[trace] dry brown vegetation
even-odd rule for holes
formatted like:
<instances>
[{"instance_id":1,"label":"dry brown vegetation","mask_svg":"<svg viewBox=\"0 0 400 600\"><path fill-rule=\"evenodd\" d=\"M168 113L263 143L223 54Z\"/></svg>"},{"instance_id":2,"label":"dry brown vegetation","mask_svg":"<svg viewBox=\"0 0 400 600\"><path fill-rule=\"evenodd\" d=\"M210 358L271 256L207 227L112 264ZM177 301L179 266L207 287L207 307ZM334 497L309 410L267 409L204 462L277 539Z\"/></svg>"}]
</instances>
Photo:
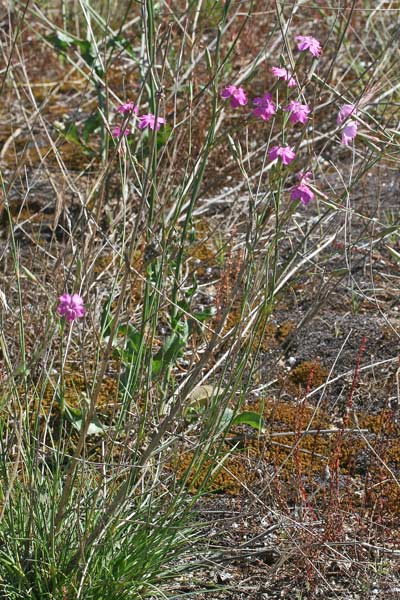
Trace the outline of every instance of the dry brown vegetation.
<instances>
[{"instance_id":1,"label":"dry brown vegetation","mask_svg":"<svg viewBox=\"0 0 400 600\"><path fill-rule=\"evenodd\" d=\"M0 15L2 56L0 108L0 361L1 513L0 588L6 598L118 598L251 598L395 598L400 596L400 442L399 281L400 275L399 190L399 8L396 2L216 2L49 2L3 3ZM228 82L243 85L251 99L277 87L270 66L297 60L293 42L296 33L316 35L324 47L318 62L305 55L293 65L313 114L308 127L286 128L298 155L296 167L285 172L268 166L267 151L287 126L281 114L267 124L222 102L220 92ZM128 99L167 120L157 136L136 129L129 142L116 142L109 133L120 120L115 108ZM344 101L360 105L360 133L353 147L341 146L335 117ZM70 328L56 315L57 296L78 290L85 299L87 317ZM298 170L313 169L316 200L306 207L291 203L289 192ZM133 541L129 559L109 559L106 549L125 545L122 530L128 523ZM158 555L157 528L167 530L165 556L129 562L134 554ZM45 494L53 504L48 531L37 516ZM63 556L63 535L72 537L81 526L76 543ZM254 424L231 420L246 411ZM188 533L198 528L203 532L193 545ZM6 552L14 555L18 568L10 568ZM35 570L40 562L56 567ZM38 551L49 544L54 554ZM43 480L54 481L45 493Z\"/></svg>"}]
</instances>

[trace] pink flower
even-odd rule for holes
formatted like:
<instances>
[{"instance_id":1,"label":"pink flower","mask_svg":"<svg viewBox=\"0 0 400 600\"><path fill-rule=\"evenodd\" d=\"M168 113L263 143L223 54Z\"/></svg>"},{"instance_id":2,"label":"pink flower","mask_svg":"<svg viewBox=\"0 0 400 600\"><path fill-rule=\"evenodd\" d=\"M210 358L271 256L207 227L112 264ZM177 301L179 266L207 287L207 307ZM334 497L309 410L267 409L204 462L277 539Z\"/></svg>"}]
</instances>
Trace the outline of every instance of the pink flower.
<instances>
[{"instance_id":1,"label":"pink flower","mask_svg":"<svg viewBox=\"0 0 400 600\"><path fill-rule=\"evenodd\" d=\"M358 127L358 125L356 121L352 120L348 120L343 130L342 131L342 139L341 141L343 145L348 146L354 139L357 133Z\"/></svg>"},{"instance_id":2,"label":"pink flower","mask_svg":"<svg viewBox=\"0 0 400 600\"><path fill-rule=\"evenodd\" d=\"M338 126L344 125L342 132L342 138L341 143L346 146L350 145L353 140L357 134L358 128L357 122L353 119L349 119L349 117L356 114L356 108L354 104L344 104L339 111L336 122Z\"/></svg>"},{"instance_id":3,"label":"pink flower","mask_svg":"<svg viewBox=\"0 0 400 600\"><path fill-rule=\"evenodd\" d=\"M288 82L287 83L288 87L296 87L297 83L293 76L291 76L286 68L274 67L272 67L271 70L274 76L278 78L279 79L283 79Z\"/></svg>"},{"instance_id":4,"label":"pink flower","mask_svg":"<svg viewBox=\"0 0 400 600\"><path fill-rule=\"evenodd\" d=\"M314 57L318 57L321 53L321 45L319 41L315 38L311 36L302 36L300 35L295 38L298 43L297 47L299 51L304 51L308 50Z\"/></svg>"},{"instance_id":5,"label":"pink flower","mask_svg":"<svg viewBox=\"0 0 400 600\"><path fill-rule=\"evenodd\" d=\"M129 113L133 113L137 115L139 111L138 107L134 105L133 101L128 101L118 107L117 112L118 112L124 115Z\"/></svg>"},{"instance_id":6,"label":"pink flower","mask_svg":"<svg viewBox=\"0 0 400 600\"><path fill-rule=\"evenodd\" d=\"M307 104L302 104L297 101L291 101L286 108L283 109L286 111L291 112L289 119L292 123L296 123L301 122L299 123L305 124L308 118L308 114L310 113L310 109Z\"/></svg>"},{"instance_id":7,"label":"pink flower","mask_svg":"<svg viewBox=\"0 0 400 600\"><path fill-rule=\"evenodd\" d=\"M356 108L354 104L344 104L339 111L336 121L338 126L344 125L342 132L342 138L341 143L346 146L350 145L350 144L354 139L357 134L358 129L358 125L356 121L348 118L356 114Z\"/></svg>"},{"instance_id":8,"label":"pink flower","mask_svg":"<svg viewBox=\"0 0 400 600\"><path fill-rule=\"evenodd\" d=\"M122 133L122 128L119 126L115 126L112 132L112 137L116 138L120 138L122 135L126 136L131 133L129 132L131 131L129 127L125 127L124 131Z\"/></svg>"},{"instance_id":9,"label":"pink flower","mask_svg":"<svg viewBox=\"0 0 400 600\"><path fill-rule=\"evenodd\" d=\"M291 161L295 159L296 155L292 147L288 146L275 146L271 148L268 154L269 159L272 161L280 158L283 164L286 165L290 164Z\"/></svg>"},{"instance_id":10,"label":"pink flower","mask_svg":"<svg viewBox=\"0 0 400 600\"><path fill-rule=\"evenodd\" d=\"M337 124L338 126L342 125L345 120L351 115L356 113L356 108L354 104L344 104L341 108L338 114L337 119Z\"/></svg>"},{"instance_id":11,"label":"pink flower","mask_svg":"<svg viewBox=\"0 0 400 600\"><path fill-rule=\"evenodd\" d=\"M314 194L308 186L308 180L311 175L311 172L304 173L300 172L298 175L299 183L291 189L291 200L300 200L304 206L314 199Z\"/></svg>"},{"instance_id":12,"label":"pink flower","mask_svg":"<svg viewBox=\"0 0 400 600\"><path fill-rule=\"evenodd\" d=\"M230 98L230 104L232 108L238 108L239 106L243 106L247 104L248 100L246 94L246 93L242 87L237 87L233 85L228 85L230 86L225 87L220 96L224 99Z\"/></svg>"},{"instance_id":13,"label":"pink flower","mask_svg":"<svg viewBox=\"0 0 400 600\"><path fill-rule=\"evenodd\" d=\"M274 103L272 102L272 98L271 94L267 93L262 97L258 97L254 98L253 103L257 107L251 112L254 116L262 118L264 121L268 121L271 117L276 112L276 108Z\"/></svg>"},{"instance_id":14,"label":"pink flower","mask_svg":"<svg viewBox=\"0 0 400 600\"><path fill-rule=\"evenodd\" d=\"M67 321L71 322L75 320L84 316L85 312L84 305L82 297L78 294L74 294L71 296L67 293L59 296L59 304L57 308L58 315L64 316Z\"/></svg>"},{"instance_id":15,"label":"pink flower","mask_svg":"<svg viewBox=\"0 0 400 600\"><path fill-rule=\"evenodd\" d=\"M161 117L157 117L157 122L156 120L156 116L152 114L146 114L139 117L139 128L144 130L147 126L148 127L153 130L155 130L153 129L159 130L161 125L165 123L165 119Z\"/></svg>"}]
</instances>

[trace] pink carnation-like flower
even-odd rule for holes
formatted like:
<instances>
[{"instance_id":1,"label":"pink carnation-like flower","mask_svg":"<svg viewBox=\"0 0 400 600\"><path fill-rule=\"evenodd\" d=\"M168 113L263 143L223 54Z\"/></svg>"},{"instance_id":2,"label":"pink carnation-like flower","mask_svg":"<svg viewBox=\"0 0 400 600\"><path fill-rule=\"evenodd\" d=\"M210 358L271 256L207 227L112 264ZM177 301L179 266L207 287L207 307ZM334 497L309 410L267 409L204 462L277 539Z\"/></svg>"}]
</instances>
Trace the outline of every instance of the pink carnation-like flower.
<instances>
[{"instance_id":1,"label":"pink carnation-like flower","mask_svg":"<svg viewBox=\"0 0 400 600\"><path fill-rule=\"evenodd\" d=\"M304 173L300 172L298 175L299 183L291 189L291 200L300 200L304 206L314 199L314 194L308 186L308 180L311 175L311 172Z\"/></svg>"},{"instance_id":2,"label":"pink carnation-like flower","mask_svg":"<svg viewBox=\"0 0 400 600\"><path fill-rule=\"evenodd\" d=\"M291 76L286 68L276 67L272 67L271 70L274 76L287 82L288 87L296 87L297 83L293 76Z\"/></svg>"},{"instance_id":3,"label":"pink carnation-like flower","mask_svg":"<svg viewBox=\"0 0 400 600\"><path fill-rule=\"evenodd\" d=\"M311 36L302 36L300 35L295 38L298 43L297 47L299 51L304 51L308 50L314 57L320 56L321 52L321 45L319 41L315 38Z\"/></svg>"},{"instance_id":4,"label":"pink carnation-like flower","mask_svg":"<svg viewBox=\"0 0 400 600\"><path fill-rule=\"evenodd\" d=\"M130 129L129 127L125 127L124 131L122 133L122 128L118 125L114 127L112 133L112 137L116 138L120 138L122 135L123 134L125 136L129 135L131 130Z\"/></svg>"},{"instance_id":5,"label":"pink carnation-like flower","mask_svg":"<svg viewBox=\"0 0 400 600\"><path fill-rule=\"evenodd\" d=\"M124 115L130 113L136 114L137 115L139 111L138 107L134 105L133 101L128 101L118 107L117 112L118 112Z\"/></svg>"},{"instance_id":6,"label":"pink carnation-like flower","mask_svg":"<svg viewBox=\"0 0 400 600\"><path fill-rule=\"evenodd\" d=\"M345 126L342 131L342 139L341 141L343 145L347 146L351 145L350 144L354 139L357 134L358 129L358 125L356 121L352 120L348 120Z\"/></svg>"},{"instance_id":7,"label":"pink carnation-like flower","mask_svg":"<svg viewBox=\"0 0 400 600\"><path fill-rule=\"evenodd\" d=\"M85 311L84 304L82 297L78 294L73 294L72 296L66 293L59 297L59 304L57 308L58 315L64 316L67 321L70 322L82 317L85 315Z\"/></svg>"},{"instance_id":8,"label":"pink carnation-like flower","mask_svg":"<svg viewBox=\"0 0 400 600\"><path fill-rule=\"evenodd\" d=\"M165 123L165 119L161 117L157 117L157 123L155 115L151 114L146 114L139 117L139 128L144 130L147 126L148 127L152 130L157 129L155 130L159 130L161 125Z\"/></svg>"},{"instance_id":9,"label":"pink carnation-like flower","mask_svg":"<svg viewBox=\"0 0 400 600\"><path fill-rule=\"evenodd\" d=\"M344 125L342 132L342 138L341 143L346 146L350 145L350 144L354 139L357 134L358 128L358 123L353 119L349 119L352 115L356 116L356 108L354 104L344 104L339 111L336 121L338 126Z\"/></svg>"},{"instance_id":10,"label":"pink carnation-like flower","mask_svg":"<svg viewBox=\"0 0 400 600\"><path fill-rule=\"evenodd\" d=\"M292 147L288 146L275 146L271 148L268 154L269 159L272 161L280 158L283 164L286 165L290 164L291 161L295 159L296 155Z\"/></svg>"},{"instance_id":11,"label":"pink carnation-like flower","mask_svg":"<svg viewBox=\"0 0 400 600\"><path fill-rule=\"evenodd\" d=\"M342 125L345 120L351 115L356 113L356 108L354 104L344 104L339 111L337 118L337 124L338 126Z\"/></svg>"},{"instance_id":12,"label":"pink carnation-like flower","mask_svg":"<svg viewBox=\"0 0 400 600\"><path fill-rule=\"evenodd\" d=\"M296 123L301 122L299 123L305 124L308 118L308 114L310 113L310 109L307 104L303 104L297 101L291 101L288 105L284 110L291 113L289 119L292 123Z\"/></svg>"},{"instance_id":13,"label":"pink carnation-like flower","mask_svg":"<svg viewBox=\"0 0 400 600\"><path fill-rule=\"evenodd\" d=\"M246 105L248 101L246 93L242 87L237 87L233 85L230 85L225 87L220 96L224 99L230 99L230 104L232 108L236 108Z\"/></svg>"},{"instance_id":14,"label":"pink carnation-like flower","mask_svg":"<svg viewBox=\"0 0 400 600\"><path fill-rule=\"evenodd\" d=\"M262 97L258 97L254 98L253 103L256 107L252 112L254 116L262 118L264 121L268 121L271 117L276 112L276 108L274 103L272 102L272 98L271 94L267 93Z\"/></svg>"}]
</instances>

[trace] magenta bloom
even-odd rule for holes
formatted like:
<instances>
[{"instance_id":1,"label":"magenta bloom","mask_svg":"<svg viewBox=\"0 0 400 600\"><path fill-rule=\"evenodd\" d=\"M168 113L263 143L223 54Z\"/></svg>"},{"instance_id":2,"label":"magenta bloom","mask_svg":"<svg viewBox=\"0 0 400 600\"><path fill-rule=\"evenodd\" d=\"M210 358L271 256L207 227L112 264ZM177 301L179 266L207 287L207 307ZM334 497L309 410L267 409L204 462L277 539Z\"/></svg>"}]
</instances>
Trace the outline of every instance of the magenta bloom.
<instances>
[{"instance_id":1,"label":"magenta bloom","mask_svg":"<svg viewBox=\"0 0 400 600\"><path fill-rule=\"evenodd\" d=\"M124 115L129 113L133 113L137 115L139 111L138 107L134 105L133 101L128 101L118 107L117 112L118 112Z\"/></svg>"},{"instance_id":2,"label":"magenta bloom","mask_svg":"<svg viewBox=\"0 0 400 600\"><path fill-rule=\"evenodd\" d=\"M64 316L67 321L70 322L82 317L85 315L85 310L83 301L82 297L78 294L73 294L72 296L66 293L59 297L59 304L57 308L58 315Z\"/></svg>"},{"instance_id":3,"label":"magenta bloom","mask_svg":"<svg viewBox=\"0 0 400 600\"><path fill-rule=\"evenodd\" d=\"M289 120L293 123L300 123L305 124L308 118L308 114L310 113L310 109L307 104L302 104L297 101L291 101L288 105L284 110L291 113Z\"/></svg>"},{"instance_id":4,"label":"magenta bloom","mask_svg":"<svg viewBox=\"0 0 400 600\"><path fill-rule=\"evenodd\" d=\"M130 129L129 127L125 127L124 131L122 133L122 128L119 126L115 126L112 132L112 137L116 138L120 138L122 135L126 136L130 133Z\"/></svg>"},{"instance_id":5,"label":"magenta bloom","mask_svg":"<svg viewBox=\"0 0 400 600\"><path fill-rule=\"evenodd\" d=\"M302 173L301 171L298 175L299 183L291 189L291 200L300 200L304 206L314 199L314 194L308 186L308 180L312 172Z\"/></svg>"},{"instance_id":6,"label":"magenta bloom","mask_svg":"<svg viewBox=\"0 0 400 600\"><path fill-rule=\"evenodd\" d=\"M337 119L337 124L338 126L342 125L345 120L351 115L356 113L356 108L354 104L344 104L341 108L338 114Z\"/></svg>"},{"instance_id":7,"label":"magenta bloom","mask_svg":"<svg viewBox=\"0 0 400 600\"><path fill-rule=\"evenodd\" d=\"M151 114L146 114L139 117L139 128L144 130L147 126L148 127L153 130L155 130L153 129L159 130L161 125L165 123L165 119L161 117L157 117L157 122L155 115Z\"/></svg>"},{"instance_id":8,"label":"magenta bloom","mask_svg":"<svg viewBox=\"0 0 400 600\"><path fill-rule=\"evenodd\" d=\"M268 121L271 117L276 112L276 108L274 103L272 102L272 98L271 94L267 93L262 97L258 97L254 98L253 103L257 107L251 112L254 116L262 118L264 121Z\"/></svg>"},{"instance_id":9,"label":"magenta bloom","mask_svg":"<svg viewBox=\"0 0 400 600\"><path fill-rule=\"evenodd\" d=\"M274 67L272 67L271 70L274 76L287 82L288 87L296 87L297 83L293 76L291 76L286 68Z\"/></svg>"},{"instance_id":10,"label":"magenta bloom","mask_svg":"<svg viewBox=\"0 0 400 600\"><path fill-rule=\"evenodd\" d=\"M302 36L300 35L295 38L298 43L297 47L299 51L304 51L308 50L314 57L320 56L321 52L321 45L319 41L315 38L311 36Z\"/></svg>"},{"instance_id":11,"label":"magenta bloom","mask_svg":"<svg viewBox=\"0 0 400 600\"><path fill-rule=\"evenodd\" d=\"M246 93L242 87L237 87L233 85L228 85L230 86L225 87L220 96L224 99L230 98L230 104L232 108L238 108L239 106L243 106L247 104L248 100L246 94Z\"/></svg>"},{"instance_id":12,"label":"magenta bloom","mask_svg":"<svg viewBox=\"0 0 400 600\"><path fill-rule=\"evenodd\" d=\"M350 144L354 139L357 134L358 128L357 122L353 119L349 119L352 115L356 115L356 108L354 104L344 104L341 108L338 114L336 122L338 126L344 125L342 132L342 138L341 143L346 146L350 145Z\"/></svg>"},{"instance_id":13,"label":"magenta bloom","mask_svg":"<svg viewBox=\"0 0 400 600\"><path fill-rule=\"evenodd\" d=\"M295 159L296 155L292 147L288 146L275 146L271 148L268 154L269 159L272 161L280 158L283 164L286 165L290 164L291 161Z\"/></svg>"},{"instance_id":14,"label":"magenta bloom","mask_svg":"<svg viewBox=\"0 0 400 600\"><path fill-rule=\"evenodd\" d=\"M346 146L350 145L350 144L354 139L357 133L358 127L358 125L356 121L352 120L348 120L344 127L342 131L342 138L341 143Z\"/></svg>"}]
</instances>

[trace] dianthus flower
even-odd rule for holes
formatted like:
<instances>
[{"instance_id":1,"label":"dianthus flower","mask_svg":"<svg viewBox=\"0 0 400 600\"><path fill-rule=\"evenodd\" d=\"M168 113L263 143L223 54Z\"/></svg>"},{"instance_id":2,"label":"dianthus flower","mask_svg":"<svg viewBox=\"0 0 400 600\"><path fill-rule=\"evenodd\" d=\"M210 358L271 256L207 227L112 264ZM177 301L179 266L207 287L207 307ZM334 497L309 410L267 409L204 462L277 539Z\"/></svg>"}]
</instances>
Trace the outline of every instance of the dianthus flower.
<instances>
[{"instance_id":1,"label":"dianthus flower","mask_svg":"<svg viewBox=\"0 0 400 600\"><path fill-rule=\"evenodd\" d=\"M337 118L337 124L338 126L342 125L345 120L351 115L356 113L356 108L354 104L344 104L339 111Z\"/></svg>"},{"instance_id":2,"label":"dianthus flower","mask_svg":"<svg viewBox=\"0 0 400 600\"><path fill-rule=\"evenodd\" d=\"M133 101L128 101L118 107L117 112L118 112L124 115L129 113L133 113L137 115L139 111L138 107L134 105Z\"/></svg>"},{"instance_id":3,"label":"dianthus flower","mask_svg":"<svg viewBox=\"0 0 400 600\"><path fill-rule=\"evenodd\" d=\"M224 99L230 98L230 104L232 108L236 108L246 105L248 101L246 93L242 87L237 87L233 85L228 85L230 86L225 87L220 96Z\"/></svg>"},{"instance_id":4,"label":"dianthus flower","mask_svg":"<svg viewBox=\"0 0 400 600\"><path fill-rule=\"evenodd\" d=\"M308 50L314 57L320 56L321 52L321 45L319 41L315 38L311 36L302 36L300 35L295 38L298 43L297 47L299 51L304 51Z\"/></svg>"},{"instance_id":5,"label":"dianthus flower","mask_svg":"<svg viewBox=\"0 0 400 600\"><path fill-rule=\"evenodd\" d=\"M353 140L357 134L358 128L357 122L353 119L349 119L352 115L356 115L356 108L354 104L344 104L341 108L338 114L336 122L338 126L344 125L342 132L342 138L341 143L346 146L350 145Z\"/></svg>"},{"instance_id":6,"label":"dianthus flower","mask_svg":"<svg viewBox=\"0 0 400 600\"><path fill-rule=\"evenodd\" d=\"M357 134L358 126L357 122L353 120L348 120L344 127L342 131L342 139L341 141L343 145L348 146L354 139Z\"/></svg>"},{"instance_id":7,"label":"dianthus flower","mask_svg":"<svg viewBox=\"0 0 400 600\"><path fill-rule=\"evenodd\" d=\"M292 123L296 123L301 122L299 123L305 124L308 118L308 114L310 113L310 109L307 104L303 104L297 101L291 101L286 108L282 109L291 113L289 119Z\"/></svg>"},{"instance_id":8,"label":"dianthus flower","mask_svg":"<svg viewBox=\"0 0 400 600\"><path fill-rule=\"evenodd\" d=\"M292 147L288 146L275 146L271 148L268 154L269 159L272 161L280 158L283 164L286 165L290 164L291 161L295 159L296 155Z\"/></svg>"},{"instance_id":9,"label":"dianthus flower","mask_svg":"<svg viewBox=\"0 0 400 600\"><path fill-rule=\"evenodd\" d=\"M268 121L271 117L276 112L276 108L274 103L272 102L272 98L271 94L267 93L262 97L258 97L254 98L253 103L256 107L252 112L254 116L262 118L264 121Z\"/></svg>"},{"instance_id":10,"label":"dianthus flower","mask_svg":"<svg viewBox=\"0 0 400 600\"><path fill-rule=\"evenodd\" d=\"M155 130L153 129L159 130L161 125L165 123L165 119L161 117L157 117L157 123L155 115L151 114L146 114L139 117L139 128L144 130L147 126L148 127L153 130Z\"/></svg>"},{"instance_id":11,"label":"dianthus flower","mask_svg":"<svg viewBox=\"0 0 400 600\"><path fill-rule=\"evenodd\" d=\"M82 317L85 315L85 310L83 301L82 297L78 294L73 294L72 296L66 293L59 297L59 304L57 308L58 315L64 316L67 321L70 322Z\"/></svg>"},{"instance_id":12,"label":"dianthus flower","mask_svg":"<svg viewBox=\"0 0 400 600\"><path fill-rule=\"evenodd\" d=\"M287 82L288 87L296 87L297 83L293 76L291 76L286 68L276 67L272 67L271 70L274 76Z\"/></svg>"},{"instance_id":13,"label":"dianthus flower","mask_svg":"<svg viewBox=\"0 0 400 600\"><path fill-rule=\"evenodd\" d=\"M304 206L314 199L314 194L308 186L308 180L311 175L311 172L304 173L300 172L298 175L299 183L291 189L291 200L300 200Z\"/></svg>"},{"instance_id":14,"label":"dianthus flower","mask_svg":"<svg viewBox=\"0 0 400 600\"><path fill-rule=\"evenodd\" d=\"M116 138L120 138L122 135L127 136L129 133L130 135L130 129L129 127L125 127L124 131L122 133L122 129L119 125L115 126L112 132L112 137Z\"/></svg>"}]
</instances>

